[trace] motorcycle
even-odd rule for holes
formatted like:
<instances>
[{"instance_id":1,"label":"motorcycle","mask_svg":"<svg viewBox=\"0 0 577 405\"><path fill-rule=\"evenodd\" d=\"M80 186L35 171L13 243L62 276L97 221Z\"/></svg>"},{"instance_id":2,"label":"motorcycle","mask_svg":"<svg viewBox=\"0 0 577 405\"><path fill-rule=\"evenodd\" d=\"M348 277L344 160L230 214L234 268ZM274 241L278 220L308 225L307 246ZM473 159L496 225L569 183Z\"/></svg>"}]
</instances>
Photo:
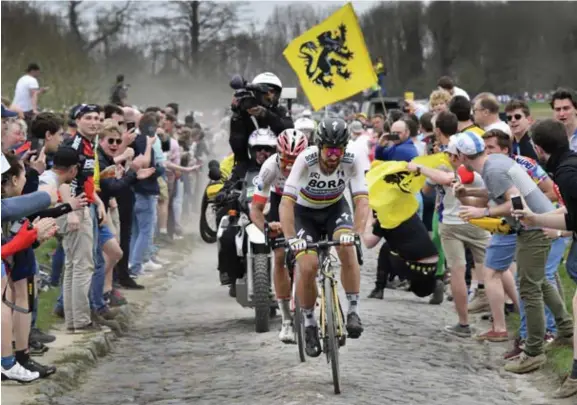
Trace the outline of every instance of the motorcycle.
<instances>
[{"instance_id":1,"label":"motorcycle","mask_svg":"<svg viewBox=\"0 0 577 405\"><path fill-rule=\"evenodd\" d=\"M273 264L271 247L262 231L249 220L249 208L257 183L258 171L249 171L242 181L243 185L242 190L233 189L227 199L229 204L234 204L236 209L229 209L228 213L221 218L217 234L217 241L219 241L224 231L232 226L236 229L235 243L236 247L236 253L241 259L245 269L244 276L236 281L236 300L243 308L253 308L255 312L255 331L259 333L268 332L270 328L270 318L276 316L278 305L272 291L272 276Z\"/></svg>"},{"instance_id":2,"label":"motorcycle","mask_svg":"<svg viewBox=\"0 0 577 405\"><path fill-rule=\"evenodd\" d=\"M199 233L204 242L211 244L217 241L218 222L220 211L224 208L215 202L216 195L221 191L225 181L222 179L218 161L212 160L214 161L209 162L209 182L204 191L201 206L199 226Z\"/></svg>"}]
</instances>

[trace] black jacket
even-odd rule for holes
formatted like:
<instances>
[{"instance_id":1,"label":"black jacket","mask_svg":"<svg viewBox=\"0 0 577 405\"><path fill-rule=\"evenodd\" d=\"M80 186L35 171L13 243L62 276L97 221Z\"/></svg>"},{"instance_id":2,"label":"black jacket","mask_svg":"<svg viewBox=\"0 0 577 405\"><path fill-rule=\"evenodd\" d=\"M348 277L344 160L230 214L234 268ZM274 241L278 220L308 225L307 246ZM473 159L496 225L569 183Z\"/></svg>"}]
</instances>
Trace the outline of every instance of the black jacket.
<instances>
[{"instance_id":1,"label":"black jacket","mask_svg":"<svg viewBox=\"0 0 577 405\"><path fill-rule=\"evenodd\" d=\"M137 176L135 171L129 168L120 179L115 178L105 178L107 179L100 178L100 192L97 193L108 211L111 197L116 197L126 191L124 190L129 190L131 185L135 184L137 180ZM113 159L107 156L100 146L97 153L99 161L99 167L100 171L104 170L108 167L115 164Z\"/></svg>"},{"instance_id":2,"label":"black jacket","mask_svg":"<svg viewBox=\"0 0 577 405\"><path fill-rule=\"evenodd\" d=\"M230 134L229 143L234 154L236 162L246 162L249 160L248 151L248 140L251 133L257 129L254 124L248 113L244 112L234 112L231 118L230 125ZM293 121L287 109L282 106L278 106L267 109L265 115L261 117L256 117L259 128L270 128L277 136L286 129L295 127Z\"/></svg>"},{"instance_id":3,"label":"black jacket","mask_svg":"<svg viewBox=\"0 0 577 405\"><path fill-rule=\"evenodd\" d=\"M560 193L566 207L567 213L565 217L566 223L566 229L574 232L575 237L577 229L577 153L569 150L565 150L552 154L547 162L546 168L559 188Z\"/></svg>"}]
</instances>

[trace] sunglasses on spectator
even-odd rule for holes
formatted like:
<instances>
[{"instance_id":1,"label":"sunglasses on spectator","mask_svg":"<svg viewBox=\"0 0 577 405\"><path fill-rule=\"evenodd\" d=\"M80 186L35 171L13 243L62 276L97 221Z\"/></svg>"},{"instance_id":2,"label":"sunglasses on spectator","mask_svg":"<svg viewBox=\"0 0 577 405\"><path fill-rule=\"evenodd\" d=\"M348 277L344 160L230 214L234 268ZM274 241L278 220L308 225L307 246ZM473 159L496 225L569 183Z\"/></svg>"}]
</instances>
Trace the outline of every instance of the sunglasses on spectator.
<instances>
[{"instance_id":1,"label":"sunglasses on spectator","mask_svg":"<svg viewBox=\"0 0 577 405\"><path fill-rule=\"evenodd\" d=\"M345 148L344 147L340 147L328 146L324 145L321 150L322 150L326 157L329 158L333 156L340 158L344 155Z\"/></svg>"},{"instance_id":2,"label":"sunglasses on spectator","mask_svg":"<svg viewBox=\"0 0 577 405\"><path fill-rule=\"evenodd\" d=\"M523 117L523 115L521 114L515 114L513 115L508 115L506 116L508 121L512 121L513 119L517 120L521 120Z\"/></svg>"},{"instance_id":3,"label":"sunglasses on spectator","mask_svg":"<svg viewBox=\"0 0 577 405\"><path fill-rule=\"evenodd\" d=\"M115 144L117 145L121 145L122 141L122 139L118 138L108 138L108 144L111 145Z\"/></svg>"},{"instance_id":4,"label":"sunglasses on spectator","mask_svg":"<svg viewBox=\"0 0 577 405\"><path fill-rule=\"evenodd\" d=\"M267 152L274 153L275 150L276 152L276 148L270 146L258 145L253 148L256 152L258 152L262 151Z\"/></svg>"}]
</instances>

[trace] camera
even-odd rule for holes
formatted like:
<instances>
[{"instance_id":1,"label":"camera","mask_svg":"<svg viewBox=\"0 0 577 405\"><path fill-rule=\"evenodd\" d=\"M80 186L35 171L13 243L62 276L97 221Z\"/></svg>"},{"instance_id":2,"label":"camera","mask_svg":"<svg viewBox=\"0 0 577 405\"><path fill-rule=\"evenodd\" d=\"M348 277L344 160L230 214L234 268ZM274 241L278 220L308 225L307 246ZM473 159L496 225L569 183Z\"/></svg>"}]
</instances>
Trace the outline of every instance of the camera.
<instances>
[{"instance_id":1,"label":"camera","mask_svg":"<svg viewBox=\"0 0 577 405\"><path fill-rule=\"evenodd\" d=\"M230 82L230 87L235 90L234 97L237 101L235 108L240 111L246 111L252 108L259 106L258 95L267 92L269 89L262 85L255 85L248 83L241 75L234 75Z\"/></svg>"}]
</instances>

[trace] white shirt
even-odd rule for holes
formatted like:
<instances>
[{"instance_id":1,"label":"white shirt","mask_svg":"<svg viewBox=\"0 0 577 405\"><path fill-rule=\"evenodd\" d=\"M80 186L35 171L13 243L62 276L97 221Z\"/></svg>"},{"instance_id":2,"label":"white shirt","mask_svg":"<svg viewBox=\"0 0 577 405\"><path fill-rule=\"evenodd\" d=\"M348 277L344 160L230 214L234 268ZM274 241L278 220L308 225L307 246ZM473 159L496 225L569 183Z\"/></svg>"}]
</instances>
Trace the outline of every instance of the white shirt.
<instances>
[{"instance_id":1,"label":"white shirt","mask_svg":"<svg viewBox=\"0 0 577 405\"><path fill-rule=\"evenodd\" d=\"M19 79L16 85L14 98L13 100L13 104L19 107L25 112L32 111L33 109L31 90L35 90L39 89L39 84L36 78L30 75L26 74Z\"/></svg>"},{"instance_id":2,"label":"white shirt","mask_svg":"<svg viewBox=\"0 0 577 405\"><path fill-rule=\"evenodd\" d=\"M273 153L262 165L257 180L257 187L253 197L253 201L265 204L269 197L271 189L277 194L282 195L286 178L281 171L278 162L278 155Z\"/></svg>"},{"instance_id":3,"label":"white shirt","mask_svg":"<svg viewBox=\"0 0 577 405\"><path fill-rule=\"evenodd\" d=\"M350 139L347 148L351 148L355 153L355 158L358 159L363 173L365 173L370 169L371 163L369 157L371 150L371 136L367 134L362 134L354 139Z\"/></svg>"},{"instance_id":4,"label":"white shirt","mask_svg":"<svg viewBox=\"0 0 577 405\"><path fill-rule=\"evenodd\" d=\"M456 96L463 96L469 100L470 100L470 98L467 92L461 88L454 86L453 89L453 97Z\"/></svg>"},{"instance_id":5,"label":"white shirt","mask_svg":"<svg viewBox=\"0 0 577 405\"><path fill-rule=\"evenodd\" d=\"M494 129L498 129L506 133L511 137L512 137L512 133L509 126L504 122L500 120L496 122L485 127L484 130L487 131Z\"/></svg>"}]
</instances>

